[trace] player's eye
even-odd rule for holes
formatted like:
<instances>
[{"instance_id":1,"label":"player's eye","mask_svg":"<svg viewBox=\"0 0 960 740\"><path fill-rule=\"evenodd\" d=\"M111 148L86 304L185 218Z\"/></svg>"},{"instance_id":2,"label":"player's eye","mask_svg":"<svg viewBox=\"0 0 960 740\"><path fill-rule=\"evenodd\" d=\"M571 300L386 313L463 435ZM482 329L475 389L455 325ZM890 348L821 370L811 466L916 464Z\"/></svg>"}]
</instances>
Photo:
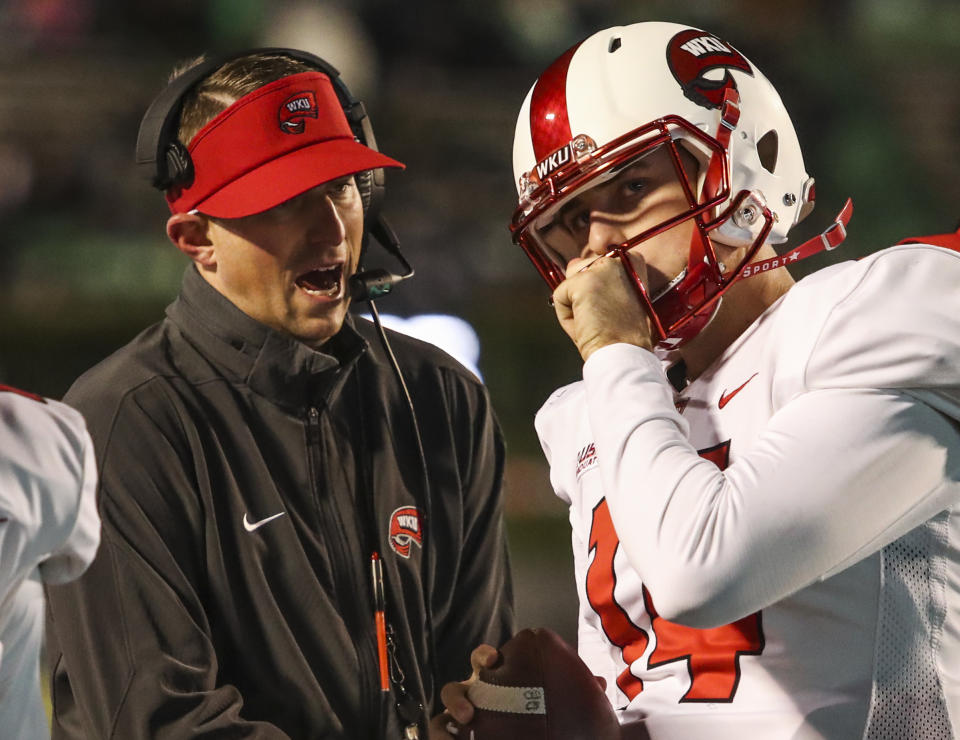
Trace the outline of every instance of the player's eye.
<instances>
[{"instance_id":1,"label":"player's eye","mask_svg":"<svg viewBox=\"0 0 960 740\"><path fill-rule=\"evenodd\" d=\"M581 232L589 227L591 219L591 215L589 209L582 208L571 211L564 215L563 220L563 226L572 233L577 233Z\"/></svg>"}]
</instances>

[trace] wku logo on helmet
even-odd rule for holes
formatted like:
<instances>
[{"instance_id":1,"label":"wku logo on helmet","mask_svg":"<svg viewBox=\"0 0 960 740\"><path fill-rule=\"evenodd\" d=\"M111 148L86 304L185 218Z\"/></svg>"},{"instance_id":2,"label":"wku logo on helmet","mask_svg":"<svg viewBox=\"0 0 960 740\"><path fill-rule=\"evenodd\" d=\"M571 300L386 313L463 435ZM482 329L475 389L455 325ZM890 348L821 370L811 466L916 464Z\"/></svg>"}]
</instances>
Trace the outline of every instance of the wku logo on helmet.
<instances>
[{"instance_id":1,"label":"wku logo on helmet","mask_svg":"<svg viewBox=\"0 0 960 740\"><path fill-rule=\"evenodd\" d=\"M412 544L422 547L423 537L419 510L415 507L408 506L398 508L392 513L390 521L389 542L391 549L403 558L409 558Z\"/></svg>"},{"instance_id":2,"label":"wku logo on helmet","mask_svg":"<svg viewBox=\"0 0 960 740\"><path fill-rule=\"evenodd\" d=\"M723 101L726 90L737 88L736 83L730 73L730 69L736 69L752 76L753 72L748 62L736 49L708 33L693 28L677 33L667 45L667 61L673 75L682 88L685 96L698 105L708 108L719 108ZM721 80L708 79L704 73L717 68L726 69Z\"/></svg>"},{"instance_id":3,"label":"wku logo on helmet","mask_svg":"<svg viewBox=\"0 0 960 740\"><path fill-rule=\"evenodd\" d=\"M303 91L288 97L281 105L278 112L280 129L286 133L299 134L305 130L305 121L307 117L318 118L318 109L315 96L313 91Z\"/></svg>"}]
</instances>

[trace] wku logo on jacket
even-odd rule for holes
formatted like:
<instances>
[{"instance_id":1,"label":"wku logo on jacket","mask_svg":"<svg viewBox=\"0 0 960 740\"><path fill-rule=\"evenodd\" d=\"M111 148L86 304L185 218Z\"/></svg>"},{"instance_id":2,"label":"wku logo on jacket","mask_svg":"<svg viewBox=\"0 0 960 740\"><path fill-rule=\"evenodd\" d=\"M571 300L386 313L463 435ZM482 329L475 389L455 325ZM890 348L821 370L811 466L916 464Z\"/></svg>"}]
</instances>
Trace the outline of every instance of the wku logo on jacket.
<instances>
[{"instance_id":1,"label":"wku logo on jacket","mask_svg":"<svg viewBox=\"0 0 960 740\"><path fill-rule=\"evenodd\" d=\"M314 92L309 90L297 93L287 98L281 105L278 112L279 126L284 133L299 134L305 130L305 121L307 117L318 118L318 109Z\"/></svg>"},{"instance_id":2,"label":"wku logo on jacket","mask_svg":"<svg viewBox=\"0 0 960 740\"><path fill-rule=\"evenodd\" d=\"M389 533L389 543L392 550L403 558L409 558L413 543L422 548L423 536L419 510L415 507L405 506L396 509L391 515Z\"/></svg>"},{"instance_id":3,"label":"wku logo on jacket","mask_svg":"<svg viewBox=\"0 0 960 740\"><path fill-rule=\"evenodd\" d=\"M706 108L719 108L728 89L736 89L737 85L730 72L732 68L753 76L753 72L748 62L736 49L708 33L693 28L677 33L667 45L667 61L673 76L682 88L685 96L696 104ZM720 80L706 78L705 73L715 69L725 69L723 76Z\"/></svg>"}]
</instances>

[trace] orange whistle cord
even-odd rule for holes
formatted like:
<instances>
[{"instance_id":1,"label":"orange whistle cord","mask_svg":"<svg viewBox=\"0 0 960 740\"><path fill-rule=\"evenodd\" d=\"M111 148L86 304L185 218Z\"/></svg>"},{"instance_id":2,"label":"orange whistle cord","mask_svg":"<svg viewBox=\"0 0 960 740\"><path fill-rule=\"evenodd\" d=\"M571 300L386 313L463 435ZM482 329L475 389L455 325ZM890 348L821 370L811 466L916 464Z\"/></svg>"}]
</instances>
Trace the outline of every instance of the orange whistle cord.
<instances>
[{"instance_id":1,"label":"orange whistle cord","mask_svg":"<svg viewBox=\"0 0 960 740\"><path fill-rule=\"evenodd\" d=\"M382 610L378 610L375 614L377 637L377 643L379 663L380 683L381 692L386 692L390 691L386 628L385 615Z\"/></svg>"},{"instance_id":2,"label":"orange whistle cord","mask_svg":"<svg viewBox=\"0 0 960 740\"><path fill-rule=\"evenodd\" d=\"M385 600L382 563L378 552L374 551L371 555L371 567L372 583L375 611L375 620L378 660L380 679L380 687L382 692L388 692L390 688L389 663L385 614Z\"/></svg>"}]
</instances>

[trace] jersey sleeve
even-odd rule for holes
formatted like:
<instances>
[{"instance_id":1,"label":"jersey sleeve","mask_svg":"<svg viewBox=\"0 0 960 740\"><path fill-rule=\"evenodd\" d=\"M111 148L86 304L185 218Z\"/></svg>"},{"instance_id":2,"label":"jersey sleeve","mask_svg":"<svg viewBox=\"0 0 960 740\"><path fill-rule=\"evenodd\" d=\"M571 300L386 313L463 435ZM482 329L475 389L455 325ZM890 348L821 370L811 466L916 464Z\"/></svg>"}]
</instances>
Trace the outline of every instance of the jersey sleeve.
<instances>
[{"instance_id":1,"label":"jersey sleeve","mask_svg":"<svg viewBox=\"0 0 960 740\"><path fill-rule=\"evenodd\" d=\"M60 582L77 577L93 559L99 543L99 522L95 500L97 473L90 439L82 415L62 403L18 392L0 391L0 559L4 566L0 571L0 593L6 594L10 587L39 565L43 579Z\"/></svg>"},{"instance_id":2,"label":"jersey sleeve","mask_svg":"<svg viewBox=\"0 0 960 740\"><path fill-rule=\"evenodd\" d=\"M77 504L72 527L65 541L40 562L39 569L43 581L52 584L62 584L79 577L87 568L94 558L100 543L101 523L97 509L96 496L98 478L93 443L87 430L83 427L78 434L82 448L82 462L78 487Z\"/></svg>"},{"instance_id":3,"label":"jersey sleeve","mask_svg":"<svg viewBox=\"0 0 960 740\"><path fill-rule=\"evenodd\" d=\"M535 419L535 429L549 469L550 483L555 495L566 505L575 506L578 498L579 476L592 459L590 443L592 439L586 426L588 422L583 412L585 390L583 382L576 382L560 388L553 392L537 413Z\"/></svg>"},{"instance_id":4,"label":"jersey sleeve","mask_svg":"<svg viewBox=\"0 0 960 740\"><path fill-rule=\"evenodd\" d=\"M582 395L582 388L574 384L559 388L552 394L537 413L535 419L535 427L545 459L549 467L551 486L556 496L569 506L572 502L571 483L560 461L564 453L560 448L567 442L576 420L571 418L570 409L576 407L575 399Z\"/></svg>"},{"instance_id":5,"label":"jersey sleeve","mask_svg":"<svg viewBox=\"0 0 960 740\"><path fill-rule=\"evenodd\" d=\"M829 279L826 285L804 293L792 308L792 321L798 333L803 331L803 316L813 312L823 312L823 322L811 336L809 354L802 366L801 385L796 391L838 388L887 388L918 392L926 398L938 397L941 411L960 410L960 254L930 245L889 249L860 264L847 277L843 272ZM837 290L829 282L843 283L848 286L839 302L821 301L819 295ZM814 307L817 302L824 304L828 309Z\"/></svg>"},{"instance_id":6,"label":"jersey sleeve","mask_svg":"<svg viewBox=\"0 0 960 740\"><path fill-rule=\"evenodd\" d=\"M960 372L955 332L958 315L955 262L942 263L943 253L922 266L922 255L892 254L850 270L830 272L788 307L795 331L779 331L784 350L777 357L774 412L752 448L723 471L697 454L671 401L666 380L652 353L629 345L614 345L595 352L583 369L591 424L600 450L600 466L613 521L630 562L655 596L662 617L701 628L732 622L851 565L913 529L960 499L960 430L944 409L949 408ZM893 282L913 294L892 298L883 287ZM920 295L930 295L925 308L915 309ZM924 394L942 400L940 406L920 400ZM920 323L927 328L916 337L912 332ZM840 341L843 334L852 339L852 347ZM841 280L842 291L827 283Z\"/></svg>"}]
</instances>

